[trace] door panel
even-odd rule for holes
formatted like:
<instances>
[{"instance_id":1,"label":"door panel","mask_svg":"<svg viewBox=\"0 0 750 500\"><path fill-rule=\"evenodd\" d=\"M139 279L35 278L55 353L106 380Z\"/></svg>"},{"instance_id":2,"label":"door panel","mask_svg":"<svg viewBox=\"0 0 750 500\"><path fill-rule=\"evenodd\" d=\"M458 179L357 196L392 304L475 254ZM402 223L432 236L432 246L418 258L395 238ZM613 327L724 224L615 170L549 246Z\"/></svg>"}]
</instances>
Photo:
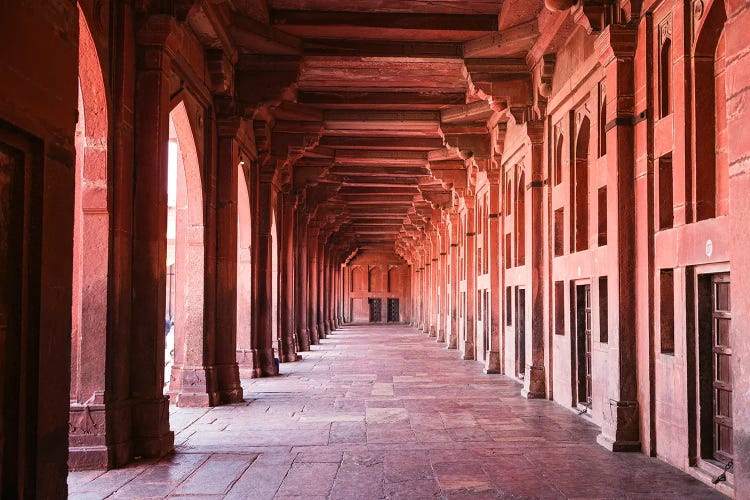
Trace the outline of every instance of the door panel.
<instances>
[{"instance_id":1,"label":"door panel","mask_svg":"<svg viewBox=\"0 0 750 500\"><path fill-rule=\"evenodd\" d=\"M18 480L22 474L20 467L24 459L22 451L23 427L20 416L21 400L20 387L22 383L21 370L22 322L21 318L22 308L21 302L22 290L22 261L24 226L24 154L0 143L0 360L1 365L0 392L0 411L2 415L2 427L0 431L0 484L4 493L13 496L21 487Z\"/></svg>"},{"instance_id":2,"label":"door panel","mask_svg":"<svg viewBox=\"0 0 750 500\"><path fill-rule=\"evenodd\" d=\"M592 346L591 325L591 301L590 284L576 286L576 349L577 361L576 365L577 377L577 403L584 405L590 408L592 403L592 369L591 350Z\"/></svg>"},{"instance_id":3,"label":"door panel","mask_svg":"<svg viewBox=\"0 0 750 500\"><path fill-rule=\"evenodd\" d=\"M516 290L516 373L519 378L524 378L525 374L525 355L526 339L525 316L525 298L526 296L524 288L517 287Z\"/></svg>"},{"instance_id":4,"label":"door panel","mask_svg":"<svg viewBox=\"0 0 750 500\"><path fill-rule=\"evenodd\" d=\"M732 352L730 335L731 317L730 283L728 273L713 276L712 283L712 307L713 375L713 454L715 459L726 462L733 458L733 445L732 395L733 391L731 361Z\"/></svg>"}]
</instances>

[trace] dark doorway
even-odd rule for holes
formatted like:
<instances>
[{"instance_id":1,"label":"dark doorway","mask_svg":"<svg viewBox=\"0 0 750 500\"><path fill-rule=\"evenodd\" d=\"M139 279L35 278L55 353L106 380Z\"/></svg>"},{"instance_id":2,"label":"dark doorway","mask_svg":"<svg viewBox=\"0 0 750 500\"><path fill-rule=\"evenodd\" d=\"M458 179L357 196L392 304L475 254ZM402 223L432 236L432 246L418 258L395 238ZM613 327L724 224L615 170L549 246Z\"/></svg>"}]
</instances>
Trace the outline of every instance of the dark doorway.
<instances>
[{"instance_id":1,"label":"dark doorway","mask_svg":"<svg viewBox=\"0 0 750 500\"><path fill-rule=\"evenodd\" d=\"M20 223L23 219L23 202L19 197L23 192L20 188L23 180L21 164L16 154L0 145L0 342L2 343L4 356L2 377L3 383L0 387L0 408L3 416L2 441L2 469L3 487L10 487L12 492L16 490L18 484L12 484L18 472L15 468L18 451L18 407L16 403L18 396L20 346L18 342L19 336L18 315L12 313L20 311L16 300L20 295L20 279L16 263L21 262L19 253L22 236L19 232Z\"/></svg>"},{"instance_id":2,"label":"dark doorway","mask_svg":"<svg viewBox=\"0 0 750 500\"><path fill-rule=\"evenodd\" d=\"M577 363L576 367L577 377L577 401L579 405L582 405L590 409L592 403L591 348L592 344L591 333L591 303L590 284L576 286L576 353Z\"/></svg>"},{"instance_id":3,"label":"dark doorway","mask_svg":"<svg viewBox=\"0 0 750 500\"><path fill-rule=\"evenodd\" d=\"M701 423L700 434L702 458L725 463L733 459L732 380L732 353L730 333L731 327L731 307L729 274L702 275L699 282L699 306L700 310L699 329L699 362Z\"/></svg>"},{"instance_id":4,"label":"dark doorway","mask_svg":"<svg viewBox=\"0 0 750 500\"><path fill-rule=\"evenodd\" d=\"M388 298L388 322L400 322L399 305L399 299L395 298Z\"/></svg>"},{"instance_id":5,"label":"dark doorway","mask_svg":"<svg viewBox=\"0 0 750 500\"><path fill-rule=\"evenodd\" d=\"M368 298L369 309L370 315L369 313L370 322L374 323L381 321L382 307L382 300L379 298Z\"/></svg>"},{"instance_id":6,"label":"dark doorway","mask_svg":"<svg viewBox=\"0 0 750 500\"><path fill-rule=\"evenodd\" d=\"M516 287L516 375L523 380L525 373L525 346L526 340L525 317L525 289L520 287Z\"/></svg>"},{"instance_id":7,"label":"dark doorway","mask_svg":"<svg viewBox=\"0 0 750 500\"><path fill-rule=\"evenodd\" d=\"M38 333L30 331L33 319L24 320L23 315L33 318L35 311L24 297L28 285L24 283L25 270L20 263L24 262L24 247L28 233L25 211L25 190L27 166L30 159L26 151L0 142L0 364L0 412L2 416L2 427L0 431L0 484L4 497L28 496L22 492L33 492L33 471L36 470L35 430L37 421L35 412L37 359L38 355L36 340ZM0 128L0 141L5 139Z\"/></svg>"}]
</instances>

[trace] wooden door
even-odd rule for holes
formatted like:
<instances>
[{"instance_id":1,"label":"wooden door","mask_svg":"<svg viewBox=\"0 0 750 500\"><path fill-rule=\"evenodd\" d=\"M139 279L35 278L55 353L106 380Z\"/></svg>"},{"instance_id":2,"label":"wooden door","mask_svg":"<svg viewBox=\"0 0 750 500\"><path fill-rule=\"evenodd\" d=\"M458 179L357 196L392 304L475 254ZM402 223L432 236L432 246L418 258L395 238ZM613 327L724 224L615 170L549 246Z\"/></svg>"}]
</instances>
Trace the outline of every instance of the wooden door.
<instances>
[{"instance_id":1,"label":"wooden door","mask_svg":"<svg viewBox=\"0 0 750 500\"><path fill-rule=\"evenodd\" d=\"M730 282L728 274L713 275L712 282L712 329L711 333L713 357L712 391L713 401L713 457L723 463L733 459L733 445L732 397L733 389L731 359L732 354L731 341L731 315Z\"/></svg>"},{"instance_id":2,"label":"wooden door","mask_svg":"<svg viewBox=\"0 0 750 500\"><path fill-rule=\"evenodd\" d=\"M516 291L516 373L519 378L524 378L525 374L525 349L526 339L525 316L525 289L517 286Z\"/></svg>"},{"instance_id":3,"label":"wooden door","mask_svg":"<svg viewBox=\"0 0 750 500\"><path fill-rule=\"evenodd\" d=\"M590 284L576 286L576 323L577 365L578 395L577 402L590 408L592 403L592 390L591 349L592 345L591 324L591 301Z\"/></svg>"}]
</instances>

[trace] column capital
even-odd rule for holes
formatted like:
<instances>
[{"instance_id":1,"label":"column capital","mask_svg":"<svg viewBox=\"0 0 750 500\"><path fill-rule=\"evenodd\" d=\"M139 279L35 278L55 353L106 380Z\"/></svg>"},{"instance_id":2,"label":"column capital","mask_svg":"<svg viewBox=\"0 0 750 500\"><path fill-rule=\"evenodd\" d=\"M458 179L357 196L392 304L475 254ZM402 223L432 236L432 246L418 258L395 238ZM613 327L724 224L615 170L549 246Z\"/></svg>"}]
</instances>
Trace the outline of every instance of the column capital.
<instances>
[{"instance_id":1,"label":"column capital","mask_svg":"<svg viewBox=\"0 0 750 500\"><path fill-rule=\"evenodd\" d=\"M632 25L611 24L604 29L595 41L595 46L601 65L605 68L616 60L631 60L634 58L637 42L637 27Z\"/></svg>"},{"instance_id":2,"label":"column capital","mask_svg":"<svg viewBox=\"0 0 750 500\"><path fill-rule=\"evenodd\" d=\"M144 24L136 35L136 41L138 45L145 47L159 48L168 53L170 57L174 57L179 52L182 45L182 34L175 18L169 15L158 14L149 16Z\"/></svg>"}]
</instances>

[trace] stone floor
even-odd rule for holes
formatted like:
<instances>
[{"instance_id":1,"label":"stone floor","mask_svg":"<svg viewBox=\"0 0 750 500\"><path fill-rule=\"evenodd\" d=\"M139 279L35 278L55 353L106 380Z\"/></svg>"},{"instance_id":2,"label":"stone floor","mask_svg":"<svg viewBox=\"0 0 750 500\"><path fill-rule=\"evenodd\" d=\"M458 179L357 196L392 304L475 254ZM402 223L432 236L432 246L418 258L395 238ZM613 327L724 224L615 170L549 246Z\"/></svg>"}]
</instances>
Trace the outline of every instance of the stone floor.
<instances>
[{"instance_id":1,"label":"stone floor","mask_svg":"<svg viewBox=\"0 0 750 500\"><path fill-rule=\"evenodd\" d=\"M254 499L299 497L304 499L457 498L722 498L717 493L661 461L635 453L609 453L595 443L597 428L586 419L551 402L522 400L518 383L499 375L483 375L480 363L461 361L457 352L450 351L409 327L399 326L348 326L336 332L298 362L282 365L282 377L244 381L246 404L206 409L172 409L171 422L176 434L176 453L160 461L143 460L119 471L70 473L69 480L71 498L153 498L172 497Z\"/></svg>"}]
</instances>

